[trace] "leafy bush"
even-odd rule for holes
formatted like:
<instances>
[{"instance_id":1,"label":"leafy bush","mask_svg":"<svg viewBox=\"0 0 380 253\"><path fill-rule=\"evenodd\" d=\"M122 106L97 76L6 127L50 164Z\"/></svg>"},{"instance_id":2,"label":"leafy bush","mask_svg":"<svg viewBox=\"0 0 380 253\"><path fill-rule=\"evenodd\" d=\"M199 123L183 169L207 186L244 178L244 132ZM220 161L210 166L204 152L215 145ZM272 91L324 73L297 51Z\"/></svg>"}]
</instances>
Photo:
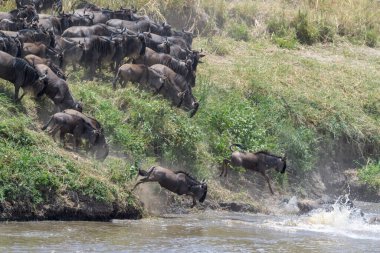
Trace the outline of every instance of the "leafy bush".
<instances>
[{"instance_id":1,"label":"leafy bush","mask_svg":"<svg viewBox=\"0 0 380 253\"><path fill-rule=\"evenodd\" d=\"M294 37L286 38L282 37L278 37L274 36L273 39L273 40L279 47L289 49L295 49L297 46L297 41Z\"/></svg>"},{"instance_id":2,"label":"leafy bush","mask_svg":"<svg viewBox=\"0 0 380 253\"><path fill-rule=\"evenodd\" d=\"M365 44L370 47L376 47L378 42L379 35L378 34L375 30L370 30L366 32L365 40Z\"/></svg>"},{"instance_id":3,"label":"leafy bush","mask_svg":"<svg viewBox=\"0 0 380 253\"><path fill-rule=\"evenodd\" d=\"M359 171L358 175L360 180L368 184L374 188L376 189L380 189L380 160L378 161L369 160L366 166L359 170Z\"/></svg>"},{"instance_id":4,"label":"leafy bush","mask_svg":"<svg viewBox=\"0 0 380 253\"><path fill-rule=\"evenodd\" d=\"M288 23L282 15L278 15L280 16L274 16L269 19L267 25L267 30L269 34L278 38L280 38L288 36L290 28Z\"/></svg>"},{"instance_id":5,"label":"leafy bush","mask_svg":"<svg viewBox=\"0 0 380 253\"><path fill-rule=\"evenodd\" d=\"M291 23L291 25L295 28L296 32L296 36L299 42L303 44L306 44L311 45L317 41L318 39L319 33L318 29L314 24L309 21L307 12L305 12L299 11L298 14Z\"/></svg>"}]
</instances>

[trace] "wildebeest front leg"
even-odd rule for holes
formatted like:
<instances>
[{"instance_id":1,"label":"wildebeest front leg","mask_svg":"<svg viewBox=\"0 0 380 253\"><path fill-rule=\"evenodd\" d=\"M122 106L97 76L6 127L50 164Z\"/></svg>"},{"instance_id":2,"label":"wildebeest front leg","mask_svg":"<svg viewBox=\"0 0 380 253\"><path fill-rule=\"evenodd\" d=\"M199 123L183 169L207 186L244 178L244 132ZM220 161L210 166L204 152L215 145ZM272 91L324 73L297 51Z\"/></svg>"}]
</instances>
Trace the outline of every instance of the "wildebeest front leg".
<instances>
[{"instance_id":1,"label":"wildebeest front leg","mask_svg":"<svg viewBox=\"0 0 380 253\"><path fill-rule=\"evenodd\" d=\"M19 99L19 95L20 87L19 85L15 85L15 89L14 100L16 102L20 102L23 97L25 94L25 93L24 91L22 95Z\"/></svg>"},{"instance_id":2,"label":"wildebeest front leg","mask_svg":"<svg viewBox=\"0 0 380 253\"><path fill-rule=\"evenodd\" d=\"M268 184L271 194L274 195L274 193L271 186L269 177L267 176L265 172L261 172L261 173L265 178Z\"/></svg>"},{"instance_id":3,"label":"wildebeest front leg","mask_svg":"<svg viewBox=\"0 0 380 253\"><path fill-rule=\"evenodd\" d=\"M192 196L193 202L191 208L192 208L196 205L196 201L195 196Z\"/></svg>"},{"instance_id":4,"label":"wildebeest front leg","mask_svg":"<svg viewBox=\"0 0 380 253\"><path fill-rule=\"evenodd\" d=\"M230 160L226 159L223 160L222 170L220 176L223 176L223 173L225 178L227 175L227 168L228 170L227 166L230 164Z\"/></svg>"},{"instance_id":5,"label":"wildebeest front leg","mask_svg":"<svg viewBox=\"0 0 380 253\"><path fill-rule=\"evenodd\" d=\"M140 184L151 181L148 179L148 177L145 178L143 178L138 181L135 185L131 191L134 191L136 187Z\"/></svg>"}]
</instances>

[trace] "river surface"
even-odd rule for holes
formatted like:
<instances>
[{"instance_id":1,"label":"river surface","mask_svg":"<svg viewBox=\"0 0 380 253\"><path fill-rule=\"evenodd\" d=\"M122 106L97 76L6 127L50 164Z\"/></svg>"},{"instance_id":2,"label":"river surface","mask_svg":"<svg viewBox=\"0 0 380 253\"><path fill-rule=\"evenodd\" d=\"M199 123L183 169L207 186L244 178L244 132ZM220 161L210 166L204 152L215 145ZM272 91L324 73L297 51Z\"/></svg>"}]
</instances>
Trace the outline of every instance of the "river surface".
<instances>
[{"instance_id":1,"label":"river surface","mask_svg":"<svg viewBox=\"0 0 380 253\"><path fill-rule=\"evenodd\" d=\"M265 215L210 211L189 214L169 215L139 220L114 220L110 222L58 222L54 221L36 222L14 222L0 223L0 252L168 252L293 252L345 252L380 252L380 225L370 224L366 222L370 217L380 213L379 205L364 203L360 203L361 209L365 213L364 218L346 207L336 206L328 211L321 209L304 216L290 215Z\"/></svg>"}]
</instances>

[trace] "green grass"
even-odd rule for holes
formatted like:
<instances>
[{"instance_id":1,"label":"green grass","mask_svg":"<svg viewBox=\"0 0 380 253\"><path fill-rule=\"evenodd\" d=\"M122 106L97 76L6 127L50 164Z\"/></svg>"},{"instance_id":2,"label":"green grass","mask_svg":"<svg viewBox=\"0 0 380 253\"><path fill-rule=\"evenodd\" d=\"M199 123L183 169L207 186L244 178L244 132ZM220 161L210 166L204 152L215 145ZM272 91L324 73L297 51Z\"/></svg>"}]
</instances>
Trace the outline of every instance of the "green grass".
<instances>
[{"instance_id":1,"label":"green grass","mask_svg":"<svg viewBox=\"0 0 380 253\"><path fill-rule=\"evenodd\" d=\"M359 171L358 175L360 180L366 183L375 189L378 190L380 189L380 161L369 160L368 164L361 169Z\"/></svg>"}]
</instances>

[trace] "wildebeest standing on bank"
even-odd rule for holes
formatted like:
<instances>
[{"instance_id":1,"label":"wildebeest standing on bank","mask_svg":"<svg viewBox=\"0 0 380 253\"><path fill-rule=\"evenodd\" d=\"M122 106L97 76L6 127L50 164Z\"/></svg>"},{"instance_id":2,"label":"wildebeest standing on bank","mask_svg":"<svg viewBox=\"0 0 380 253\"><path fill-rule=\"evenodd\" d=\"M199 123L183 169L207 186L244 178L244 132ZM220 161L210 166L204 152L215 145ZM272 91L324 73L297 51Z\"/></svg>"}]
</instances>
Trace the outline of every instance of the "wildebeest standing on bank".
<instances>
[{"instance_id":1,"label":"wildebeest standing on bank","mask_svg":"<svg viewBox=\"0 0 380 253\"><path fill-rule=\"evenodd\" d=\"M20 88L24 88L22 89L32 87L35 94L39 94L44 89L44 85L42 81L46 78L46 75L41 75L27 62L23 59L14 57L4 52L0 51L0 78L1 78L13 83L15 86L15 91L14 100L17 101L21 100L25 93L19 98L19 92Z\"/></svg>"},{"instance_id":2,"label":"wildebeest standing on bank","mask_svg":"<svg viewBox=\"0 0 380 253\"><path fill-rule=\"evenodd\" d=\"M116 84L119 79L123 87L129 82L142 84L141 85L145 88L149 90L153 88L157 94L163 86L165 82L165 77L153 69L145 65L141 64L124 64L118 70L113 82L113 89L116 89Z\"/></svg>"},{"instance_id":3,"label":"wildebeest standing on bank","mask_svg":"<svg viewBox=\"0 0 380 253\"><path fill-rule=\"evenodd\" d=\"M62 111L66 109L73 109L77 110L81 112L82 110L82 105L74 99L65 80L60 78L47 66L43 64L38 64L34 66L38 72L46 75L45 81L45 87L41 93L42 96L44 92L54 103L58 111Z\"/></svg>"},{"instance_id":4,"label":"wildebeest standing on bank","mask_svg":"<svg viewBox=\"0 0 380 253\"><path fill-rule=\"evenodd\" d=\"M162 88L160 93L165 97L169 99L178 107L183 107L185 110L190 112L190 117L193 117L196 113L198 111L199 105L192 93L192 89L187 80L179 74L175 73L173 70L166 66L159 64L155 64L150 67L167 78L167 81L172 85L166 85Z\"/></svg>"},{"instance_id":5,"label":"wildebeest standing on bank","mask_svg":"<svg viewBox=\"0 0 380 253\"><path fill-rule=\"evenodd\" d=\"M69 109L67 109L63 111L63 112L70 115L75 115L80 117L95 130L95 134L93 139L88 142L89 146L87 149L91 154L95 154L96 159L101 160L103 161L108 155L109 151L109 147L107 143L105 138L104 131L101 125L95 118L82 114L82 113L75 110Z\"/></svg>"},{"instance_id":6,"label":"wildebeest standing on bank","mask_svg":"<svg viewBox=\"0 0 380 253\"><path fill-rule=\"evenodd\" d=\"M85 139L89 145L90 151L95 153L96 158L100 160L104 160L108 155L109 149L101 129L97 129L101 126L95 119L89 118L79 112L72 110L65 110L64 112L60 112L53 115L49 120L41 129L46 130L50 125L50 129L47 131L53 136L54 140L56 135L59 131L60 135L60 139L65 146L65 138L66 134L72 134L74 137L74 149L77 150L82 139Z\"/></svg>"},{"instance_id":7,"label":"wildebeest standing on bank","mask_svg":"<svg viewBox=\"0 0 380 253\"><path fill-rule=\"evenodd\" d=\"M227 167L229 163L233 166L238 167L240 166L246 169L258 172L262 174L266 180L268 184L270 190L272 194L274 194L271 186L269 178L266 174L266 170L273 168L275 168L277 172L284 173L286 168L286 157L282 157L274 155L266 151L261 151L254 153L243 151L233 151L232 147L236 146L243 149L242 145L238 144L232 144L229 148L232 152L230 160L224 158L221 175L227 176Z\"/></svg>"},{"instance_id":8,"label":"wildebeest standing on bank","mask_svg":"<svg viewBox=\"0 0 380 253\"><path fill-rule=\"evenodd\" d=\"M204 181L200 182L198 181L187 173L182 171L174 171L158 166L153 166L148 171L140 170L139 168L139 175L144 177L139 180L134 187L132 191L140 184L147 182L159 182L160 186L166 189L179 195L187 195L191 196L193 200L193 205L190 207L194 207L196 204L196 200L202 203L205 199L207 194L207 185Z\"/></svg>"},{"instance_id":9,"label":"wildebeest standing on bank","mask_svg":"<svg viewBox=\"0 0 380 253\"><path fill-rule=\"evenodd\" d=\"M46 65L60 78L64 80L66 80L66 77L63 71L49 59L41 58L35 55L31 54L28 55L23 58L27 61L27 62L33 66L37 64L42 64Z\"/></svg>"}]
</instances>

